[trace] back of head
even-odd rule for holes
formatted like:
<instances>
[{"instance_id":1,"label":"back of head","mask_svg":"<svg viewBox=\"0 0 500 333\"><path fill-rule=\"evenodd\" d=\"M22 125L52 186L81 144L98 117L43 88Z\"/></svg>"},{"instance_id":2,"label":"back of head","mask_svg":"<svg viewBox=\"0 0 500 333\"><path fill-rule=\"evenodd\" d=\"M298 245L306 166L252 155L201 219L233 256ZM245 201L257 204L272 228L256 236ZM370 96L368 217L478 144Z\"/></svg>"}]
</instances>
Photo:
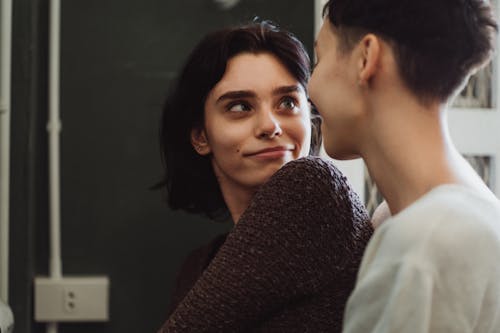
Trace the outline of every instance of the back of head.
<instances>
[{"instance_id":1,"label":"back of head","mask_svg":"<svg viewBox=\"0 0 500 333\"><path fill-rule=\"evenodd\" d=\"M365 33L374 33L390 43L393 49L401 77L411 91L422 100L436 100L444 102L454 95L468 77L489 60L493 51L497 28L493 11L488 1L480 0L329 0L325 6L324 11L340 36L342 49L349 50Z\"/></svg>"},{"instance_id":2,"label":"back of head","mask_svg":"<svg viewBox=\"0 0 500 333\"><path fill-rule=\"evenodd\" d=\"M228 60L241 53L259 53L266 52L274 55L305 88L310 74L309 58L302 43L293 35L267 22L262 22L239 27L223 29L207 35L199 42L189 56L178 78L173 84L164 106L160 132L160 145L165 168L165 178L162 185L166 186L169 206L174 209L183 209L190 212L201 213L214 218L226 215L227 209L213 171L209 156L201 156L193 150L190 139L191 129L204 126L204 110L206 98L211 90L223 78Z\"/></svg>"}]
</instances>

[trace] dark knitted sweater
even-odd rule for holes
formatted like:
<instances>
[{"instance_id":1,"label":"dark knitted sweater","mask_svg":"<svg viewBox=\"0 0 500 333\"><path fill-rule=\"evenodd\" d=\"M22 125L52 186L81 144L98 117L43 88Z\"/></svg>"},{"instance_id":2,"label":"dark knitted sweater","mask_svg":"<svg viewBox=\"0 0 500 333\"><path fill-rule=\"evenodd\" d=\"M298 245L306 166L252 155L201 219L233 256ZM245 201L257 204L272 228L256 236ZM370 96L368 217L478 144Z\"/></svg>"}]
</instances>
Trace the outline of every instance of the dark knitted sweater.
<instances>
[{"instance_id":1,"label":"dark knitted sweater","mask_svg":"<svg viewBox=\"0 0 500 333\"><path fill-rule=\"evenodd\" d=\"M174 289L172 290L171 299L168 312L168 317L172 314L178 305L193 286L204 271L208 266L218 251L220 247L224 242L228 234L222 234L214 238L211 242L200 247L191 252L184 261L177 275L175 282Z\"/></svg>"},{"instance_id":2,"label":"dark knitted sweater","mask_svg":"<svg viewBox=\"0 0 500 333\"><path fill-rule=\"evenodd\" d=\"M258 192L209 265L163 326L159 332L340 332L345 304L354 284L364 249L372 233L372 228L367 214L357 195L352 191L345 178L332 164L318 158L308 157L291 162L282 167Z\"/></svg>"}]
</instances>

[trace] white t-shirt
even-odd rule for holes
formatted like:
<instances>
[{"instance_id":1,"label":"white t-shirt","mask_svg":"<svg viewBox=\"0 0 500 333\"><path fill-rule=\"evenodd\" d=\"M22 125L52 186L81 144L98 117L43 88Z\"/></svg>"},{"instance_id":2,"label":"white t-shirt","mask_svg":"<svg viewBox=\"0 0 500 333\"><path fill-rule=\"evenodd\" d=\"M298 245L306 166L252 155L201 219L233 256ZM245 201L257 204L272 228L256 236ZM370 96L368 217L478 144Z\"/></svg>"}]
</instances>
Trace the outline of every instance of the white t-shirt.
<instances>
[{"instance_id":1,"label":"white t-shirt","mask_svg":"<svg viewBox=\"0 0 500 333\"><path fill-rule=\"evenodd\" d=\"M403 211L386 221L374 234L365 252L358 276L356 286L348 301L344 321L344 333L391 332L437 332L442 333L451 332L500 333L500 201L491 198L459 185L442 185L432 190Z\"/></svg>"}]
</instances>

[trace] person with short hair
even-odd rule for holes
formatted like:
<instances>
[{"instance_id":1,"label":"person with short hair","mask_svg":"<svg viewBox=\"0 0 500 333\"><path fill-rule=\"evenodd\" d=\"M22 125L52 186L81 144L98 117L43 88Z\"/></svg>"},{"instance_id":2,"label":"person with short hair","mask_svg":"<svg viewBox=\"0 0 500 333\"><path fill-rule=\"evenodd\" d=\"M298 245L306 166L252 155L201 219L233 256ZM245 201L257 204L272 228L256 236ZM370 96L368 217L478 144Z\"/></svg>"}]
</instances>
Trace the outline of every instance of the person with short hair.
<instances>
[{"instance_id":1,"label":"person with short hair","mask_svg":"<svg viewBox=\"0 0 500 333\"><path fill-rule=\"evenodd\" d=\"M500 203L456 149L448 133L446 109L454 95L460 91L470 75L483 66L491 57L498 28L490 2L481 0L329 0L324 8L324 21L316 41L317 62L309 84L310 97L323 118L324 149L331 157L339 159L363 158L371 175L393 215L377 228L364 254L354 290L349 298L344 319L343 331L348 333L387 332L500 332Z\"/></svg>"},{"instance_id":2,"label":"person with short hair","mask_svg":"<svg viewBox=\"0 0 500 333\"><path fill-rule=\"evenodd\" d=\"M302 44L295 36L269 23L261 23L225 29L206 35L191 53L165 104L162 123L161 135L166 171L165 183L170 207L205 214L216 219L228 214L236 225L229 233L191 254L181 270L173 298L173 311L159 332L242 332L249 331L272 332L340 332L345 304L352 289L364 249L373 231L366 210L342 174L329 162L314 156L319 148L319 137L311 128L311 117L315 118L307 97L306 87L310 72L309 58Z\"/></svg>"}]
</instances>

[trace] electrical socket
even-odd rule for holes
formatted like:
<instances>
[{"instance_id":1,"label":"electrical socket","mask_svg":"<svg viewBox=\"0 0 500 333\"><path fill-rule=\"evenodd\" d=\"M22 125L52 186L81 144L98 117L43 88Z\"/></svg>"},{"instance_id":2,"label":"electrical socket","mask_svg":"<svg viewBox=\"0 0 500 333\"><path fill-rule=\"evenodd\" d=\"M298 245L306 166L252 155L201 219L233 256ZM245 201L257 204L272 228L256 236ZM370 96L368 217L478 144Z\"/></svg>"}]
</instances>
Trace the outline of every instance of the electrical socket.
<instances>
[{"instance_id":1,"label":"electrical socket","mask_svg":"<svg viewBox=\"0 0 500 333\"><path fill-rule=\"evenodd\" d=\"M35 278L35 320L41 322L62 322L105 321L109 320L108 307L109 281L107 277L100 276L88 277L80 276L78 277L65 277L58 279L39 277Z\"/></svg>"},{"instance_id":2,"label":"electrical socket","mask_svg":"<svg viewBox=\"0 0 500 333\"><path fill-rule=\"evenodd\" d=\"M79 310L79 302L80 301L76 296L78 295L78 291L73 287L69 286L64 288L63 292L63 296L64 308L68 313L73 313Z\"/></svg>"}]
</instances>

